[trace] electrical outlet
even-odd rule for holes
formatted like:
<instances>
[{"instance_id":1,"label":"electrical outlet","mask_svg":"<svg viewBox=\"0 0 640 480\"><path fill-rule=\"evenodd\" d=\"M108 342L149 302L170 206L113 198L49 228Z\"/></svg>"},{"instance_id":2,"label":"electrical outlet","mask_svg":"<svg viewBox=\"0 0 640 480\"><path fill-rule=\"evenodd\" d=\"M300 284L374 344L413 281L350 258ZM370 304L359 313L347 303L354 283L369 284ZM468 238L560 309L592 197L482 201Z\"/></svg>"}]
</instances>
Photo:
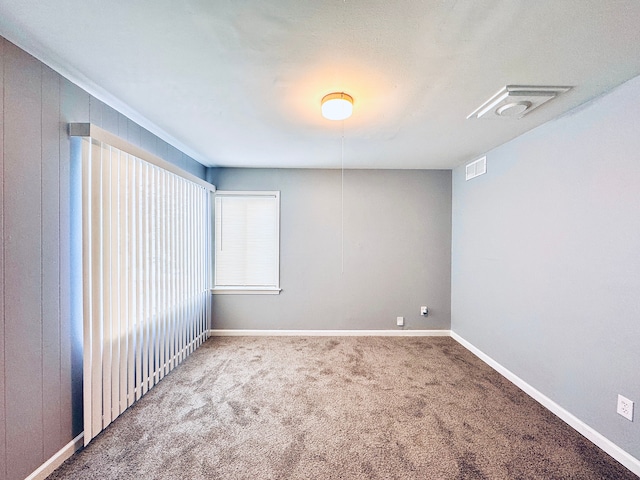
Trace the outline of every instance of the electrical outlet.
<instances>
[{"instance_id":1,"label":"electrical outlet","mask_svg":"<svg viewBox=\"0 0 640 480\"><path fill-rule=\"evenodd\" d=\"M423 316L427 316L428 314L428 307L426 306L421 306L420 309L420 314Z\"/></svg>"},{"instance_id":2,"label":"electrical outlet","mask_svg":"<svg viewBox=\"0 0 640 480\"><path fill-rule=\"evenodd\" d=\"M397 326L404 326L404 317L399 316L398 318L397 316Z\"/></svg>"},{"instance_id":3,"label":"electrical outlet","mask_svg":"<svg viewBox=\"0 0 640 480\"><path fill-rule=\"evenodd\" d=\"M618 393L617 413L631 421L633 421L633 416L634 402L631 400L619 394Z\"/></svg>"}]
</instances>

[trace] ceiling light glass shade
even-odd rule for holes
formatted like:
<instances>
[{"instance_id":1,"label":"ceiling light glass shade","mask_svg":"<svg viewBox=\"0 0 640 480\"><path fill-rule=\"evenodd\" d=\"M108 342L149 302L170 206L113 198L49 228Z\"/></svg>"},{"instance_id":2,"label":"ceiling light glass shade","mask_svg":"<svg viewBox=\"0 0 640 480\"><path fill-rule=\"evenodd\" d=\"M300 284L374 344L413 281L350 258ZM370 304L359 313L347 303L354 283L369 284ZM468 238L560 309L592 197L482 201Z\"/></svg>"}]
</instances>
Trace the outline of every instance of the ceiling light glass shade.
<instances>
[{"instance_id":1,"label":"ceiling light glass shade","mask_svg":"<svg viewBox=\"0 0 640 480\"><path fill-rule=\"evenodd\" d=\"M353 98L345 93L341 92L339 93L331 93L323 97L321 104L322 106L322 116L330 120L343 120L350 117L352 115L353 107Z\"/></svg>"}]
</instances>

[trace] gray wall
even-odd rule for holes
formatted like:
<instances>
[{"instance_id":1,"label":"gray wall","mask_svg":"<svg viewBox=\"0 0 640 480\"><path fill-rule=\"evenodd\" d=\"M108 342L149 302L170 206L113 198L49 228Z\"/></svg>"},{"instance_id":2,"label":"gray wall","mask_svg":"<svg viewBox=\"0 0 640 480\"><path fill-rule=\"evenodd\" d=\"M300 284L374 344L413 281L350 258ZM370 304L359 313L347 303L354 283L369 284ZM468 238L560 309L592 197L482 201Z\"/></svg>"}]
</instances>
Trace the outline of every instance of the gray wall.
<instances>
[{"instance_id":1,"label":"gray wall","mask_svg":"<svg viewBox=\"0 0 640 480\"><path fill-rule=\"evenodd\" d=\"M209 173L219 190L281 190L281 294L277 296L255 295L215 295L213 299L213 328L298 329L395 329L396 316L405 316L405 329L450 329L451 171L347 170L344 175L344 269L342 273L341 234L341 174L338 170L274 169L231 169L223 168ZM429 305L431 314L426 318L419 316L420 305Z\"/></svg>"},{"instance_id":2,"label":"gray wall","mask_svg":"<svg viewBox=\"0 0 640 480\"><path fill-rule=\"evenodd\" d=\"M452 293L452 330L631 454L640 459L640 410L632 423L615 413L618 392L640 404L640 76L606 95L487 154L487 174L465 183L463 166L454 170L453 187Z\"/></svg>"},{"instance_id":3,"label":"gray wall","mask_svg":"<svg viewBox=\"0 0 640 480\"><path fill-rule=\"evenodd\" d=\"M2 241L0 260L0 395L0 480L23 479L82 431L82 378L81 327L71 320L70 143L66 130L68 122L92 122L202 177L206 174L204 167L94 98L0 36L0 121L0 237Z\"/></svg>"}]
</instances>

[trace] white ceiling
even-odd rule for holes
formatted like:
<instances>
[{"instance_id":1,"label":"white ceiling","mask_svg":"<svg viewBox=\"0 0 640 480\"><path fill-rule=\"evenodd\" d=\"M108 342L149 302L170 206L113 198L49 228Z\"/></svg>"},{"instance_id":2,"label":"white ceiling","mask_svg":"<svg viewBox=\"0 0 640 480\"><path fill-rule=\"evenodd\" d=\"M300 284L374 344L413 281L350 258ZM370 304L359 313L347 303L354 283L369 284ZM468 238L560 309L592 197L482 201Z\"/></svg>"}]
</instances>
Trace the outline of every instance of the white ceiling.
<instances>
[{"instance_id":1,"label":"white ceiling","mask_svg":"<svg viewBox=\"0 0 640 480\"><path fill-rule=\"evenodd\" d=\"M103 100L208 166L340 167L342 123L322 119L319 100L327 93L344 90L355 98L354 115L344 122L344 165L349 168L452 168L485 152L640 74L640 1L636 0L306 0L214 0L0 0L0 33ZM506 84L574 86L571 90L520 120L467 120L466 116Z\"/></svg>"}]
</instances>

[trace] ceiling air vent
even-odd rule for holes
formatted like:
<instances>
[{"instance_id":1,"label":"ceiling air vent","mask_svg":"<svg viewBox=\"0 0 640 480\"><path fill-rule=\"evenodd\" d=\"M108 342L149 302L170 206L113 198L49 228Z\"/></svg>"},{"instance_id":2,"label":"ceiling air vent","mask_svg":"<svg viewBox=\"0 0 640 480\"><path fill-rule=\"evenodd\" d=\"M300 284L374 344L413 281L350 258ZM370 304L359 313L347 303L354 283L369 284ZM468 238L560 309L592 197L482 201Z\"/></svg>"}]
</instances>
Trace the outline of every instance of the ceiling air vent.
<instances>
[{"instance_id":1,"label":"ceiling air vent","mask_svg":"<svg viewBox=\"0 0 640 480\"><path fill-rule=\"evenodd\" d=\"M521 118L548 101L569 90L572 87L550 86L531 86L507 85L501 89L493 96L467 117L467 119L474 118Z\"/></svg>"},{"instance_id":2,"label":"ceiling air vent","mask_svg":"<svg viewBox=\"0 0 640 480\"><path fill-rule=\"evenodd\" d=\"M478 176L486 173L486 156L485 156L466 165L466 179L467 181Z\"/></svg>"}]
</instances>

